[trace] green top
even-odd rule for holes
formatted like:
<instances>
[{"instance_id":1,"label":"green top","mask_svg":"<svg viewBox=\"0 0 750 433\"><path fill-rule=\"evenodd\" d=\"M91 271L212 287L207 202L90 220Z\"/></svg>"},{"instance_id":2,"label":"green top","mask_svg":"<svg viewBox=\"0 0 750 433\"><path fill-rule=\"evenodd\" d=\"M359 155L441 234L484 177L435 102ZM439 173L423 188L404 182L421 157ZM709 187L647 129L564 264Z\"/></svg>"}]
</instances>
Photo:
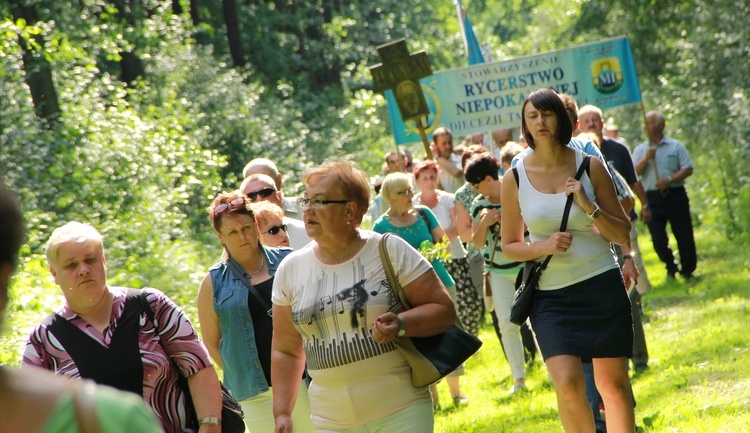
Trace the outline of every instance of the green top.
<instances>
[{"instance_id":1,"label":"green top","mask_svg":"<svg viewBox=\"0 0 750 433\"><path fill-rule=\"evenodd\" d=\"M101 386L97 386L95 395L96 403L96 411L102 433L162 433L163 429L151 411L142 399L135 394L118 391L112 388ZM75 414L72 391L62 396L47 420L41 433L80 433Z\"/></svg>"},{"instance_id":2,"label":"green top","mask_svg":"<svg viewBox=\"0 0 750 433\"><path fill-rule=\"evenodd\" d=\"M428 239L431 243L435 240L432 235L430 227L438 227L439 223L432 210L424 206L419 205L414 206L417 211L418 218L413 224L407 227L396 227L386 218L387 214L382 214L373 225L373 231L380 233L392 233L402 238L413 247L418 250L422 242ZM433 260L431 263L435 271L445 287L455 286L455 282L452 277L440 260ZM427 219L427 223L422 217L417 208L422 208Z\"/></svg>"}]
</instances>

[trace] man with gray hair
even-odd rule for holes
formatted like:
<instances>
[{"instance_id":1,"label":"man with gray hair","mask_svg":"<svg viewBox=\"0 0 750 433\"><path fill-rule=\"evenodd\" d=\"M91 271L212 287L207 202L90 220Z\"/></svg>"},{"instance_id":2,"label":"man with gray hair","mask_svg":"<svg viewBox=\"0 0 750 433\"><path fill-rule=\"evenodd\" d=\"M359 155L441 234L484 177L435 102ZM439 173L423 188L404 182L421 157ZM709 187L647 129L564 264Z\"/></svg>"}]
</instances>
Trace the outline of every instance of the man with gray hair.
<instances>
[{"instance_id":1,"label":"man with gray hair","mask_svg":"<svg viewBox=\"0 0 750 433\"><path fill-rule=\"evenodd\" d=\"M281 206L286 217L301 220L303 219L302 209L297 204L296 199L292 198L285 198L283 195L282 186L283 176L278 170L276 164L271 160L264 158L255 158L246 164L243 170L243 179L255 174L263 174L268 176L274 180L276 191L280 194Z\"/></svg>"},{"instance_id":2,"label":"man with gray hair","mask_svg":"<svg viewBox=\"0 0 750 433\"><path fill-rule=\"evenodd\" d=\"M651 111L646 114L646 125L648 140L635 148L633 156L636 171L641 177L641 181L646 191L652 214L652 218L648 225L654 248L660 260L665 263L668 277L673 279L678 272L686 279L692 278L697 265L697 258L688 196L684 187L685 179L693 174L694 166L689 154L681 142L664 136L665 120L664 115L658 111ZM676 263L673 252L669 245L669 239L666 228L668 222L677 242L680 255L681 269Z\"/></svg>"}]
</instances>

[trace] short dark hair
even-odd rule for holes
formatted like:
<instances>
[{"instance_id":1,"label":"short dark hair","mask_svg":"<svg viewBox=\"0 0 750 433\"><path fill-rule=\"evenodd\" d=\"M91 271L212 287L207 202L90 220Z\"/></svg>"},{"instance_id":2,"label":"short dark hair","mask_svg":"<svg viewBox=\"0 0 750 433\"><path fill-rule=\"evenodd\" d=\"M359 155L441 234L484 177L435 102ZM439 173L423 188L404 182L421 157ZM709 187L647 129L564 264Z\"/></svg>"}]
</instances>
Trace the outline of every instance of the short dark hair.
<instances>
[{"instance_id":1,"label":"short dark hair","mask_svg":"<svg viewBox=\"0 0 750 433\"><path fill-rule=\"evenodd\" d=\"M467 163L470 159L476 155L489 152L489 151L484 145L478 144L473 144L464 148L461 159L462 163L462 168L465 169Z\"/></svg>"},{"instance_id":2,"label":"short dark hair","mask_svg":"<svg viewBox=\"0 0 750 433\"><path fill-rule=\"evenodd\" d=\"M6 188L1 179L0 182L0 265L7 264L14 268L18 262L18 253L25 238L25 232L23 218L18 202L14 194Z\"/></svg>"},{"instance_id":3,"label":"short dark hair","mask_svg":"<svg viewBox=\"0 0 750 433\"><path fill-rule=\"evenodd\" d=\"M500 165L496 158L491 153L480 153L471 158L467 163L465 169L465 180L471 184L475 184L480 182L490 175L495 180L499 179L499 173Z\"/></svg>"},{"instance_id":4,"label":"short dark hair","mask_svg":"<svg viewBox=\"0 0 750 433\"><path fill-rule=\"evenodd\" d=\"M433 140L432 140L435 144L437 141L437 137L442 135L446 135L448 136L448 140L452 142L453 138L452 135L452 131L446 127L442 126L434 130L433 135Z\"/></svg>"},{"instance_id":5,"label":"short dark hair","mask_svg":"<svg viewBox=\"0 0 750 433\"><path fill-rule=\"evenodd\" d=\"M552 111L556 115L558 126L556 133L556 137L560 145L564 146L568 144L572 137L573 126L566 110L566 108L561 98L553 89L547 88L542 88L532 91L527 97L522 106L522 132L529 147L535 149L535 142L526 125L525 112L525 108L529 102L538 110Z\"/></svg>"}]
</instances>

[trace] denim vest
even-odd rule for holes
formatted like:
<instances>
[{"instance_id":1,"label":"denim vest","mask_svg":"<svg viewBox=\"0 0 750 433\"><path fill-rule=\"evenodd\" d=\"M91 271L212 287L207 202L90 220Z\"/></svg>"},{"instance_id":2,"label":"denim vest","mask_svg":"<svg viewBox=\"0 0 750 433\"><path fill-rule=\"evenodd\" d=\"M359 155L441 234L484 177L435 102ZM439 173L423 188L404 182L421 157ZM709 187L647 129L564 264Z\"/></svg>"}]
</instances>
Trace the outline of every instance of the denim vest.
<instances>
[{"instance_id":1,"label":"denim vest","mask_svg":"<svg viewBox=\"0 0 750 433\"><path fill-rule=\"evenodd\" d=\"M223 261L212 266L209 270L213 286L214 309L219 317L219 324L221 333L220 352L224 368L224 383L236 400L241 401L254 397L263 392L267 391L269 387L262 370L255 342L255 333L248 305L248 290L241 280L230 270ZM266 248L261 246L266 258L269 273L273 278L281 260L294 250L287 248ZM270 353L263 355L270 357Z\"/></svg>"}]
</instances>

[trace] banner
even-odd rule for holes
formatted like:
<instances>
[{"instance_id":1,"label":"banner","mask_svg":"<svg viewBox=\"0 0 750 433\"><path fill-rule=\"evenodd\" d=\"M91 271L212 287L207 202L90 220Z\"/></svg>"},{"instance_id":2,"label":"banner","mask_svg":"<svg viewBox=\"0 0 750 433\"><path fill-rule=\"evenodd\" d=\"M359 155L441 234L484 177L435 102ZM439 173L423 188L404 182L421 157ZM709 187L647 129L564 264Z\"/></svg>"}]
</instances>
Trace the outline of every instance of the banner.
<instances>
[{"instance_id":1,"label":"banner","mask_svg":"<svg viewBox=\"0 0 750 433\"><path fill-rule=\"evenodd\" d=\"M452 130L454 137L459 137L467 134L516 127L521 124L521 106L527 95L535 89L545 87L573 96L579 105L594 104L603 110L622 105L641 102L641 95L629 41L625 36L561 50L499 62L479 64L466 67L437 72L420 80L431 114L428 118L426 131L430 137L431 132L439 126L445 126ZM387 91L386 96L392 128L397 145L421 141L418 130L411 121L408 125L402 121L392 91Z\"/></svg>"}]
</instances>

